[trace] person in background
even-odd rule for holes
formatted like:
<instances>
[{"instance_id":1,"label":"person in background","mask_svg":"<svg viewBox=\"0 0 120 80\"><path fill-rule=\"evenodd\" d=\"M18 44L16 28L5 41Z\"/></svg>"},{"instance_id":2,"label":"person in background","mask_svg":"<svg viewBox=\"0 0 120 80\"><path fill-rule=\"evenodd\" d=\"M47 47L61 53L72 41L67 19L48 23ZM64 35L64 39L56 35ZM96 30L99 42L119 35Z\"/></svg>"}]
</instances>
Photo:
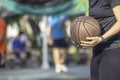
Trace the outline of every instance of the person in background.
<instances>
[{"instance_id":1,"label":"person in background","mask_svg":"<svg viewBox=\"0 0 120 80\"><path fill-rule=\"evenodd\" d=\"M0 20L0 68L4 68L5 66L5 56L6 42L6 26L5 22L1 17Z\"/></svg>"},{"instance_id":2,"label":"person in background","mask_svg":"<svg viewBox=\"0 0 120 80\"><path fill-rule=\"evenodd\" d=\"M25 33L24 32L20 32L21 35L20 38L21 43L23 44L25 48L31 48L32 45L29 39Z\"/></svg>"},{"instance_id":3,"label":"person in background","mask_svg":"<svg viewBox=\"0 0 120 80\"><path fill-rule=\"evenodd\" d=\"M27 62L26 60L27 64L26 66L29 68L37 68L39 65L38 59L39 53L35 50L32 48L32 44L29 39L27 35L23 32L21 32L20 41L24 46L25 48L25 52L27 52L26 58L27 56Z\"/></svg>"},{"instance_id":4,"label":"person in background","mask_svg":"<svg viewBox=\"0 0 120 80\"><path fill-rule=\"evenodd\" d=\"M68 71L67 66L66 68L65 62L67 51L68 46L66 40L65 39L66 35L64 29L63 30L63 25L66 19L64 16L50 16L48 19L48 24L50 27L49 26L50 40L50 44L54 43L53 44L53 55L55 67L55 72L59 73L63 71L64 72Z\"/></svg>"},{"instance_id":5,"label":"person in background","mask_svg":"<svg viewBox=\"0 0 120 80\"><path fill-rule=\"evenodd\" d=\"M23 36L23 32L20 32L16 38L14 39L12 43L13 51L14 54L16 59L15 60L17 64L21 66L26 66L26 60L28 55L30 55L30 53L26 52L25 48L25 44L23 44L23 42L21 40L21 36ZM21 64L22 65L20 65L20 64Z\"/></svg>"}]
</instances>

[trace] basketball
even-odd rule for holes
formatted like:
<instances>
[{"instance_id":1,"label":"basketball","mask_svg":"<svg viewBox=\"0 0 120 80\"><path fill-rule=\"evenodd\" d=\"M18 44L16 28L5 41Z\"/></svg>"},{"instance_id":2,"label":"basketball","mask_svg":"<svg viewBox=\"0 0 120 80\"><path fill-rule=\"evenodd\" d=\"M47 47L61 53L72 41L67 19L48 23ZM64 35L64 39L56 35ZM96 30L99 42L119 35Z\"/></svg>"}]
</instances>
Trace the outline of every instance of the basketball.
<instances>
[{"instance_id":1,"label":"basketball","mask_svg":"<svg viewBox=\"0 0 120 80\"><path fill-rule=\"evenodd\" d=\"M98 36L102 33L101 32L100 26L97 20L92 17L88 16L83 16L79 17L74 20L73 20L72 24L70 28L71 38L73 39L74 43L79 44L80 44L81 41L86 41L86 37L91 37Z\"/></svg>"}]
</instances>

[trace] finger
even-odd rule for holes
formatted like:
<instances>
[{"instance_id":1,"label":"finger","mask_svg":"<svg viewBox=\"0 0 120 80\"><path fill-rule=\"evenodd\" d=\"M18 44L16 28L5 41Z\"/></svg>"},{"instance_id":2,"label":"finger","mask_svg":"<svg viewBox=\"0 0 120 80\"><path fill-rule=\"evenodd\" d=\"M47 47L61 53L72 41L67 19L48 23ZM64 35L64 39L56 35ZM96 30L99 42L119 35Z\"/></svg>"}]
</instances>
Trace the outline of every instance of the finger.
<instances>
[{"instance_id":1,"label":"finger","mask_svg":"<svg viewBox=\"0 0 120 80\"><path fill-rule=\"evenodd\" d=\"M85 44L89 45L93 44L93 41L81 41L81 44Z\"/></svg>"},{"instance_id":2,"label":"finger","mask_svg":"<svg viewBox=\"0 0 120 80\"><path fill-rule=\"evenodd\" d=\"M91 40L93 41L81 41L81 44L86 44L93 45L97 43L97 41L95 40Z\"/></svg>"},{"instance_id":3,"label":"finger","mask_svg":"<svg viewBox=\"0 0 120 80\"><path fill-rule=\"evenodd\" d=\"M86 47L93 47L93 45L83 44L81 44L81 46Z\"/></svg>"},{"instance_id":4,"label":"finger","mask_svg":"<svg viewBox=\"0 0 120 80\"><path fill-rule=\"evenodd\" d=\"M96 38L92 37L86 37L87 40L94 40Z\"/></svg>"},{"instance_id":5,"label":"finger","mask_svg":"<svg viewBox=\"0 0 120 80\"><path fill-rule=\"evenodd\" d=\"M88 48L90 47L83 47L85 46L81 47L84 49Z\"/></svg>"},{"instance_id":6,"label":"finger","mask_svg":"<svg viewBox=\"0 0 120 80\"><path fill-rule=\"evenodd\" d=\"M83 47L81 48L85 49L88 48L86 49L91 48L91 46L89 47Z\"/></svg>"}]
</instances>

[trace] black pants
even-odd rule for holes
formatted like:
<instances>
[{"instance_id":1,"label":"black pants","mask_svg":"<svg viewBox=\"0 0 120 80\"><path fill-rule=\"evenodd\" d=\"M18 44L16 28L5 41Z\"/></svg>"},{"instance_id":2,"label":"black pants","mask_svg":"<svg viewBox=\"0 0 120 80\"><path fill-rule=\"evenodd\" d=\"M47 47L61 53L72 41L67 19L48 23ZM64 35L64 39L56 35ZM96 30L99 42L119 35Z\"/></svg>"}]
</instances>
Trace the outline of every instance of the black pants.
<instances>
[{"instance_id":1,"label":"black pants","mask_svg":"<svg viewBox=\"0 0 120 80\"><path fill-rule=\"evenodd\" d=\"M91 80L120 80L120 48L115 48L117 49L111 49L103 51L102 53L98 55L93 57L91 64ZM96 51L96 52L100 52L98 51L100 50Z\"/></svg>"}]
</instances>

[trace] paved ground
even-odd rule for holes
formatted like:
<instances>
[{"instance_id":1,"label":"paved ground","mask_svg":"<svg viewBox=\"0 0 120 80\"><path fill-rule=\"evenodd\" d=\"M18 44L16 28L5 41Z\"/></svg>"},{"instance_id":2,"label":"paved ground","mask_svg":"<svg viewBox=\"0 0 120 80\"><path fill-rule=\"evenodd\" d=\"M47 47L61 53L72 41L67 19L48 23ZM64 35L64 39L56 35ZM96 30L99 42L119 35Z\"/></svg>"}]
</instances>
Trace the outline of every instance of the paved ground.
<instances>
[{"instance_id":1,"label":"paved ground","mask_svg":"<svg viewBox=\"0 0 120 80\"><path fill-rule=\"evenodd\" d=\"M53 68L51 68L48 70L44 70L40 68L36 69L29 69L15 70L0 70L0 80L89 80L90 75L89 72L90 74L89 70L90 72L89 66L70 66L69 68L69 72L65 73L57 74L55 73Z\"/></svg>"}]
</instances>

